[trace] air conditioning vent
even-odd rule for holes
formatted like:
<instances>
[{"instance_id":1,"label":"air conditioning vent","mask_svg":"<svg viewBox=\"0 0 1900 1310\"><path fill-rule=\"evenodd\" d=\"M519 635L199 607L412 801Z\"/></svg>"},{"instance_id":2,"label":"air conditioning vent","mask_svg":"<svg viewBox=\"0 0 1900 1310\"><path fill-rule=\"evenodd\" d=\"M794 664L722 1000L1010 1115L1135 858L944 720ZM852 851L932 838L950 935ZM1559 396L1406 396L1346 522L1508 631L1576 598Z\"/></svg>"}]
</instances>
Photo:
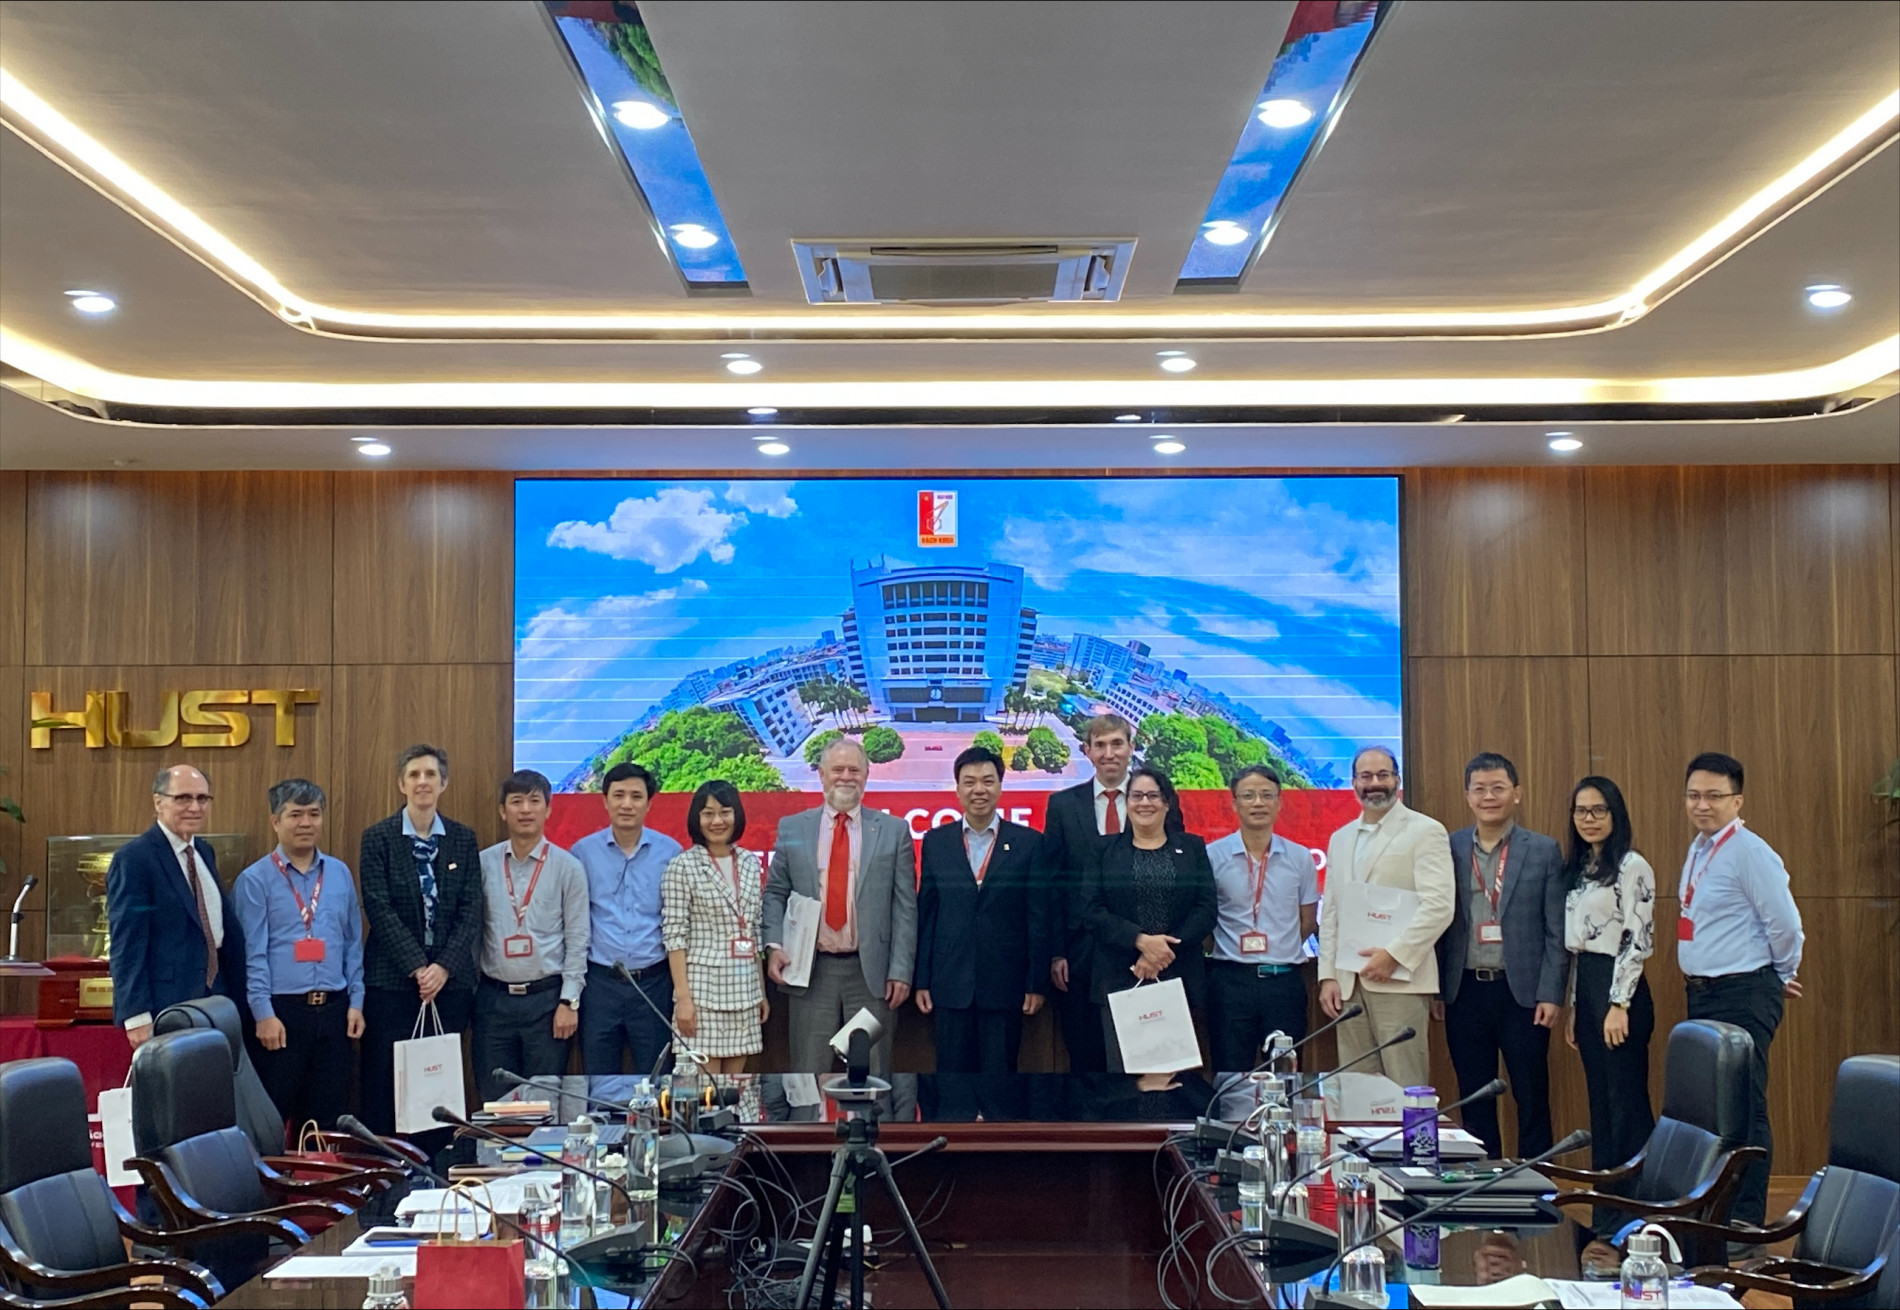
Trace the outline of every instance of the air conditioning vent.
<instances>
[{"instance_id":1,"label":"air conditioning vent","mask_svg":"<svg viewBox=\"0 0 1900 1310\"><path fill-rule=\"evenodd\" d=\"M1067 302L1109 302L1119 299L1135 241L925 242L875 241L793 242L802 283L811 304L880 303L982 304L1040 301Z\"/></svg>"}]
</instances>

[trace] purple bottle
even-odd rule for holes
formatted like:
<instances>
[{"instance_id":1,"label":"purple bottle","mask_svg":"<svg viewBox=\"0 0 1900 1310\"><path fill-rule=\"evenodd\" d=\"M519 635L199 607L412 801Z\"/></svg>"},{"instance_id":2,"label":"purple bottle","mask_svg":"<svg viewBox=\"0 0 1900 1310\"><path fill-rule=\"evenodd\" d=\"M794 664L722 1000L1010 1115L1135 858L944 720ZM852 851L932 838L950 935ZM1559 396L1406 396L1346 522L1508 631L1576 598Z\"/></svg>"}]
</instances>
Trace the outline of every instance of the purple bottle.
<instances>
[{"instance_id":1,"label":"purple bottle","mask_svg":"<svg viewBox=\"0 0 1900 1310\"><path fill-rule=\"evenodd\" d=\"M1406 1088L1402 1122L1403 1162L1405 1166L1424 1169L1436 1174L1440 1170L1438 1098L1432 1086ZM1434 1223L1407 1226L1404 1235L1404 1257L1407 1267L1419 1270L1437 1270L1440 1266L1440 1231Z\"/></svg>"}]
</instances>

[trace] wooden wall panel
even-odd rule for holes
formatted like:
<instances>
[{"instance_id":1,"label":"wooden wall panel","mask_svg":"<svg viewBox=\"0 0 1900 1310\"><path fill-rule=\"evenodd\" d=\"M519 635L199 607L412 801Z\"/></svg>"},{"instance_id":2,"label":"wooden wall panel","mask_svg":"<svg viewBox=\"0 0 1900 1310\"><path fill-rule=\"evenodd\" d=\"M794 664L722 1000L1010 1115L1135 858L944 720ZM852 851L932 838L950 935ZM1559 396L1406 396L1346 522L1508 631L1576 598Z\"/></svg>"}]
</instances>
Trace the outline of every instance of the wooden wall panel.
<instances>
[{"instance_id":1,"label":"wooden wall panel","mask_svg":"<svg viewBox=\"0 0 1900 1310\"><path fill-rule=\"evenodd\" d=\"M26 537L26 495L27 475L20 471L0 471L0 667L24 664Z\"/></svg>"},{"instance_id":2,"label":"wooden wall panel","mask_svg":"<svg viewBox=\"0 0 1900 1310\"><path fill-rule=\"evenodd\" d=\"M1582 470L1572 469L1427 469L1408 474L1405 480L1407 639L1410 654L1425 656L1571 655L1584 651L1585 539Z\"/></svg>"},{"instance_id":3,"label":"wooden wall panel","mask_svg":"<svg viewBox=\"0 0 1900 1310\"><path fill-rule=\"evenodd\" d=\"M329 473L32 474L29 482L26 662L33 666L330 663L330 474Z\"/></svg>"},{"instance_id":4,"label":"wooden wall panel","mask_svg":"<svg viewBox=\"0 0 1900 1310\"><path fill-rule=\"evenodd\" d=\"M1591 654L1699 654L1892 653L1895 649L1895 582L1893 568L1893 500L1874 471L1847 468L1698 466L1691 468L1625 468L1590 470L1585 498L1590 572L1588 629Z\"/></svg>"},{"instance_id":5,"label":"wooden wall panel","mask_svg":"<svg viewBox=\"0 0 1900 1310\"><path fill-rule=\"evenodd\" d=\"M505 662L512 661L513 477L508 474L406 474L366 473L337 475L335 583L336 660L339 664Z\"/></svg>"},{"instance_id":6,"label":"wooden wall panel","mask_svg":"<svg viewBox=\"0 0 1900 1310\"><path fill-rule=\"evenodd\" d=\"M24 688L24 669L0 663L0 744L0 766L7 771L0 775L0 794L21 800L24 780L21 757L25 754L27 697ZM0 861L6 865L6 874L0 878L0 896L10 908L12 898L26 873L36 871L25 867L24 827L7 815L0 814Z\"/></svg>"}]
</instances>

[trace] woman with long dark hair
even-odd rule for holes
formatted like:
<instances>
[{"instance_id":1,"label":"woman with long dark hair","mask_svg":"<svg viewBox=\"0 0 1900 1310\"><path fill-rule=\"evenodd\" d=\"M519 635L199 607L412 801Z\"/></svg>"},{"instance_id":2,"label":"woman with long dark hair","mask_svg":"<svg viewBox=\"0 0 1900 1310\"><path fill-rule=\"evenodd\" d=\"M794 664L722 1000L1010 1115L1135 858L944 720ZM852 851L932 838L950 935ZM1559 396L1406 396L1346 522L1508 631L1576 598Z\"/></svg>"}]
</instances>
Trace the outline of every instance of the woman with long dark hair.
<instances>
[{"instance_id":1,"label":"woman with long dark hair","mask_svg":"<svg viewBox=\"0 0 1900 1310\"><path fill-rule=\"evenodd\" d=\"M1566 883L1565 943L1573 958L1571 1005L1565 1039L1583 1060L1590 1107L1593 1167L1603 1169L1624 1164L1643 1147L1655 1126L1648 1088L1648 1049L1654 1028L1653 1004L1642 969L1653 948L1655 873L1647 861L1632 849L1633 832L1624 797L1614 780L1594 775L1579 780L1572 793L1564 875ZM1619 1258L1607 1240L1630 1216L1600 1207L1593 1216L1595 1238L1583 1252L1588 1272L1615 1271Z\"/></svg>"},{"instance_id":2,"label":"woman with long dark hair","mask_svg":"<svg viewBox=\"0 0 1900 1310\"><path fill-rule=\"evenodd\" d=\"M1187 833L1175 789L1161 770L1142 765L1129 773L1125 788L1129 828L1103 841L1088 872L1085 918L1097 942L1091 997L1100 1010L1111 1070L1122 1070L1120 1051L1107 1003L1109 993L1150 981L1181 978L1191 1009L1199 1015L1203 1000L1204 962L1202 943L1213 930L1217 914L1216 886L1203 838Z\"/></svg>"}]
</instances>

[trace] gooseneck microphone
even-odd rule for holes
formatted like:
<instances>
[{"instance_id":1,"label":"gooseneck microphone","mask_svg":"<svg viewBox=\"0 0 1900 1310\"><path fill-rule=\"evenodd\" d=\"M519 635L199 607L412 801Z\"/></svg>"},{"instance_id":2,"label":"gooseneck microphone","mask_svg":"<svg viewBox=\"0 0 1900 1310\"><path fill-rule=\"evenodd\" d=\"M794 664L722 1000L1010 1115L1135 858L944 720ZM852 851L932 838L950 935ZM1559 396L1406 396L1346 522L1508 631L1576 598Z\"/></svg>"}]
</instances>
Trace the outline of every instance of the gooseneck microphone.
<instances>
[{"instance_id":1,"label":"gooseneck microphone","mask_svg":"<svg viewBox=\"0 0 1900 1310\"><path fill-rule=\"evenodd\" d=\"M1364 1142L1351 1143L1339 1151L1326 1156L1318 1163L1289 1181L1288 1191L1283 1191L1275 1208L1276 1213L1283 1213L1292 1184L1299 1183L1331 1167L1350 1155L1362 1155L1369 1159L1371 1148L1405 1132L1405 1124ZM1439 1113L1443 1114L1481 1100L1491 1099L1502 1095L1508 1089L1504 1079L1495 1078L1475 1092L1443 1108Z\"/></svg>"},{"instance_id":2,"label":"gooseneck microphone","mask_svg":"<svg viewBox=\"0 0 1900 1310\"><path fill-rule=\"evenodd\" d=\"M511 1149L520 1148L521 1142L473 1123L444 1106L436 1106L431 1115L439 1123L452 1126ZM621 1193L631 1209L636 1204L630 1192L624 1184L601 1173L557 1158L558 1168L571 1170L585 1177L604 1184Z\"/></svg>"},{"instance_id":3,"label":"gooseneck microphone","mask_svg":"<svg viewBox=\"0 0 1900 1310\"><path fill-rule=\"evenodd\" d=\"M18 961L19 932L24 917L22 907L29 893L37 886L39 879L38 874L29 874L24 881L12 907L9 940L9 949L5 960L11 962Z\"/></svg>"},{"instance_id":4,"label":"gooseneck microphone","mask_svg":"<svg viewBox=\"0 0 1900 1310\"><path fill-rule=\"evenodd\" d=\"M1315 1074L1301 1084L1296 1095L1304 1095L1306 1091L1318 1085L1324 1080L1364 1062L1392 1047L1414 1039L1418 1034L1413 1027L1408 1026L1358 1056L1331 1070Z\"/></svg>"},{"instance_id":5,"label":"gooseneck microphone","mask_svg":"<svg viewBox=\"0 0 1900 1310\"><path fill-rule=\"evenodd\" d=\"M1364 1013L1364 1006L1354 1002L1338 1016L1298 1041L1283 1047L1276 1047L1274 1037L1284 1037L1283 1033L1270 1034L1264 1047L1265 1056L1261 1062L1245 1073L1230 1073L1217 1085L1203 1113L1203 1118L1212 1113L1221 1095L1237 1083L1263 1071L1279 1056L1295 1053L1312 1041L1343 1023Z\"/></svg>"},{"instance_id":6,"label":"gooseneck microphone","mask_svg":"<svg viewBox=\"0 0 1900 1310\"><path fill-rule=\"evenodd\" d=\"M646 1006L659 1018L671 1035L671 1047L703 1071L708 1065L708 1058L696 1050L678 1028L671 1016L664 1013L641 988L624 962L616 962L614 969L641 999ZM663 1047L649 1076L655 1078L661 1077L668 1050Z\"/></svg>"}]
</instances>

